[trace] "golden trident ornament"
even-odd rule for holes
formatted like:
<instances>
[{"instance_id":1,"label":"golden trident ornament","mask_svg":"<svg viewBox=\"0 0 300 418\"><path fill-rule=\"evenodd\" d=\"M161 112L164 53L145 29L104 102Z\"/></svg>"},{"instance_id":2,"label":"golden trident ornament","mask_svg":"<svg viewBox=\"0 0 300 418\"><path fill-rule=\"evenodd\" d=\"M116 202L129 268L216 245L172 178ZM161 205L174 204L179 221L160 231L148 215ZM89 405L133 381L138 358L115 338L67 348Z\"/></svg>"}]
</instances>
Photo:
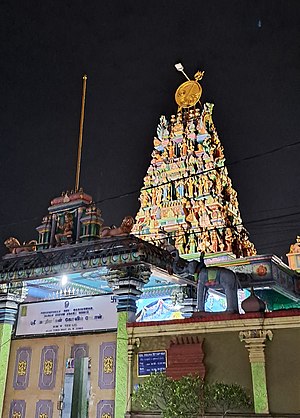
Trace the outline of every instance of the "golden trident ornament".
<instances>
[{"instance_id":1,"label":"golden trident ornament","mask_svg":"<svg viewBox=\"0 0 300 418\"><path fill-rule=\"evenodd\" d=\"M194 76L195 80L190 80L184 71L183 64L179 63L174 65L175 67L180 73L181 71L187 80L189 80L180 85L176 91L175 96L175 100L180 108L188 108L194 106L200 99L202 92L202 88L198 82L198 81L202 79L204 75L204 71L197 71Z\"/></svg>"}]
</instances>

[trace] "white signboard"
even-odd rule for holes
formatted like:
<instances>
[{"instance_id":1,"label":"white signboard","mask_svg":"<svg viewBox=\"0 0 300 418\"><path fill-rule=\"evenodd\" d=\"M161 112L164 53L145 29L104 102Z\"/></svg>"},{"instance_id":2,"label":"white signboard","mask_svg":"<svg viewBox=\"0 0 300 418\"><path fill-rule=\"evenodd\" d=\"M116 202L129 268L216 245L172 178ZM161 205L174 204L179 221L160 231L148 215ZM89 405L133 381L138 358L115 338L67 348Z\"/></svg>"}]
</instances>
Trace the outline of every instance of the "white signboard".
<instances>
[{"instance_id":1,"label":"white signboard","mask_svg":"<svg viewBox=\"0 0 300 418\"><path fill-rule=\"evenodd\" d=\"M75 298L20 304L16 332L16 336L62 333L67 333L89 331L96 331L117 328L117 315L115 298L111 295L101 295L99 296Z\"/></svg>"}]
</instances>

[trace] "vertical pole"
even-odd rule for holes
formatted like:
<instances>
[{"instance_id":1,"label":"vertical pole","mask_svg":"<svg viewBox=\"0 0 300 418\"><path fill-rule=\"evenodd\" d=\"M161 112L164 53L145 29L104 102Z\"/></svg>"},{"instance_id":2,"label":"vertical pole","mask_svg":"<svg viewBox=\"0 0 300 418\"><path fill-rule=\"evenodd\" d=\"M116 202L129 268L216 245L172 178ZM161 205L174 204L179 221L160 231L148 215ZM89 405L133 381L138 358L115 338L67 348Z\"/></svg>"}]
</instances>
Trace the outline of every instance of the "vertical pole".
<instances>
[{"instance_id":1,"label":"vertical pole","mask_svg":"<svg viewBox=\"0 0 300 418\"><path fill-rule=\"evenodd\" d=\"M85 103L86 93L87 75L83 75L83 89L82 93L81 112L79 134L78 150L77 159L76 175L75 188L75 193L78 192L79 188L80 175L81 163L82 148L83 138L83 129L84 119Z\"/></svg>"},{"instance_id":2,"label":"vertical pole","mask_svg":"<svg viewBox=\"0 0 300 418\"><path fill-rule=\"evenodd\" d=\"M81 358L75 359L74 372L74 377L72 399L71 418L86 418L88 415L87 407L88 393L88 357Z\"/></svg>"}]
</instances>

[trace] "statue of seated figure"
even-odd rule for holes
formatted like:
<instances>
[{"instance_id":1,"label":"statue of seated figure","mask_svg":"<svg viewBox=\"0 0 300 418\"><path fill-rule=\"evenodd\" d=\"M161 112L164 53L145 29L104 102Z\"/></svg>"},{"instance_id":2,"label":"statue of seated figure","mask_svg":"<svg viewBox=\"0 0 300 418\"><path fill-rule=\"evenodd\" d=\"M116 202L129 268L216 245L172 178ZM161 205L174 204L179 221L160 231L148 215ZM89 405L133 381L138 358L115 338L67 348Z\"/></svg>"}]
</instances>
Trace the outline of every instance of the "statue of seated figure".
<instances>
[{"instance_id":1,"label":"statue of seated figure","mask_svg":"<svg viewBox=\"0 0 300 418\"><path fill-rule=\"evenodd\" d=\"M72 242L73 228L73 218L72 214L66 212L65 217L65 221L62 226L57 227L62 232L56 233L55 238L57 246L61 246L63 244L71 244Z\"/></svg>"}]
</instances>

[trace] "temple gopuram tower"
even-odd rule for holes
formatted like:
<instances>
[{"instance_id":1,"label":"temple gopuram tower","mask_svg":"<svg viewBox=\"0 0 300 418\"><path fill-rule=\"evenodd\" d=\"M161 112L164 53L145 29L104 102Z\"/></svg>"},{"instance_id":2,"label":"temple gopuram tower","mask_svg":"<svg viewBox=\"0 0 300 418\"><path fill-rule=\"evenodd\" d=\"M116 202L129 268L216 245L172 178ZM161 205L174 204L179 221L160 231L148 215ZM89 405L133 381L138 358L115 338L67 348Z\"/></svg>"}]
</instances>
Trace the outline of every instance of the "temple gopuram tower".
<instances>
[{"instance_id":1,"label":"temple gopuram tower","mask_svg":"<svg viewBox=\"0 0 300 418\"><path fill-rule=\"evenodd\" d=\"M219 138L212 118L213 104L209 103L201 104L200 100L202 89L199 83L205 73L199 71L194 75L195 80L190 80L184 72L181 64L176 64L176 68L183 73L188 80L179 86L175 95L175 99L178 106L177 113L172 115L169 120L161 115L157 129L157 134L154 138L154 148L150 165L144 180L144 184L139 198L141 205L136 217L136 224L134 228L134 233L143 239L151 241L156 244L166 241L176 247L181 254L212 253L221 255L225 253L238 257L253 256L256 252L254 246L249 240L249 234L243 226L236 191L233 186L225 164L224 150Z\"/></svg>"}]
</instances>

